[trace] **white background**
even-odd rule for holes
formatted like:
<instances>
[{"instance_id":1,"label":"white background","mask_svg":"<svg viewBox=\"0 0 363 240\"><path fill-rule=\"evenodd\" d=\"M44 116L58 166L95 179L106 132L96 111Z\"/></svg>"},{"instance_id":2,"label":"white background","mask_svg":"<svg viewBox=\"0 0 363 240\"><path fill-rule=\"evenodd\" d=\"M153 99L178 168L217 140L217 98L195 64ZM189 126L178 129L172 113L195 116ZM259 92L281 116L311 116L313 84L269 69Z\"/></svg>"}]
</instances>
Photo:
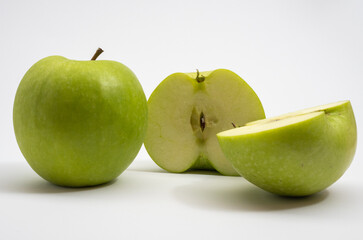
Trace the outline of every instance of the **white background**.
<instances>
[{"instance_id":1,"label":"white background","mask_svg":"<svg viewBox=\"0 0 363 240\"><path fill-rule=\"evenodd\" d=\"M362 136L363 116L363 92L362 88L363 64L363 1L228 1L202 1L194 0L172 1L105 1L84 0L40 1L0 0L0 114L0 239L225 239L229 238L250 239L363 239L363 170L361 142L359 140L355 160L342 178L327 190L308 198L296 199L280 198L261 190L238 177L225 177L210 173L170 174L158 168L143 149L130 167L115 182L100 187L80 189L61 188L45 182L32 171L19 151L12 128L12 106L17 86L28 68L41 58L51 55L60 55L73 59L90 59L97 47L101 47L106 51L98 58L120 61L132 69L138 77L148 97L156 86L168 75L175 72L192 72L197 68L201 71L223 68L231 69L245 79L258 94L268 117L304 108L347 99L351 100L355 112L358 128L358 137Z\"/></svg>"}]
</instances>

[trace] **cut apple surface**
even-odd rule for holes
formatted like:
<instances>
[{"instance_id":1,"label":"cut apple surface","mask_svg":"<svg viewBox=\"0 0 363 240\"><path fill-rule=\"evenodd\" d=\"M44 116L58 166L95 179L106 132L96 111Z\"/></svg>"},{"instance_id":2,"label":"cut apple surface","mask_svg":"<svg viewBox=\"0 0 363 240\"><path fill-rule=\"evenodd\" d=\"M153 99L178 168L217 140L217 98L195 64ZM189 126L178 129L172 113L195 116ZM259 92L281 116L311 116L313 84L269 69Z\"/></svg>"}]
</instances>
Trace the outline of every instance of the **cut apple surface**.
<instances>
[{"instance_id":1,"label":"cut apple surface","mask_svg":"<svg viewBox=\"0 0 363 240\"><path fill-rule=\"evenodd\" d=\"M225 155L232 163L237 172L251 182L267 191L281 195L292 196L306 196L320 191L328 187L341 177L349 166L354 156L356 147L357 137L356 124L353 111L349 101L341 101L339 102L315 107L271 118L251 122L242 127L229 130L217 134L218 139L222 150Z\"/></svg>"},{"instance_id":2,"label":"cut apple surface","mask_svg":"<svg viewBox=\"0 0 363 240\"><path fill-rule=\"evenodd\" d=\"M146 149L153 160L162 168L171 172L183 172L189 169L214 169L225 175L238 175L230 163L223 154L219 146L216 135L219 132L232 128L231 122L240 125L265 117L262 105L256 94L246 82L236 74L228 70L220 69L214 71L197 73L176 73L169 76L154 90L148 101L149 112L148 129L144 143Z\"/></svg>"}]
</instances>

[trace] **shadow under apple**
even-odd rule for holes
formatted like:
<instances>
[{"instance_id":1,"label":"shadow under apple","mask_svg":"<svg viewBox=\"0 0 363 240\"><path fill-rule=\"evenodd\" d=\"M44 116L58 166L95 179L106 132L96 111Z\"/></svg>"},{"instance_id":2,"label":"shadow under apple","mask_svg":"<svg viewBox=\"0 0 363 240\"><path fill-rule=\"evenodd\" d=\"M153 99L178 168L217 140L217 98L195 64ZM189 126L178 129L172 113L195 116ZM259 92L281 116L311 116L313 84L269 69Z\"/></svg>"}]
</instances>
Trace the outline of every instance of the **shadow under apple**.
<instances>
[{"instance_id":1,"label":"shadow under apple","mask_svg":"<svg viewBox=\"0 0 363 240\"><path fill-rule=\"evenodd\" d=\"M24 193L35 194L33 193L41 194L64 193L87 191L95 190L101 188L114 184L117 180L117 179L107 183L95 186L89 187L72 188L55 185L43 179L34 172L27 163L15 162L11 163L11 162L6 163L2 162L0 165L0 191L5 192L20 193Z\"/></svg>"},{"instance_id":2,"label":"shadow under apple","mask_svg":"<svg viewBox=\"0 0 363 240\"><path fill-rule=\"evenodd\" d=\"M218 177L208 176L210 177L194 182L195 183L177 187L173 193L174 197L179 201L185 204L199 209L204 208L211 210L230 211L272 211L283 210L306 207L312 205L320 203L328 197L330 191L326 190L319 193L306 197L293 198L291 197L282 197L267 192L253 185L246 180L240 177Z\"/></svg>"},{"instance_id":3,"label":"shadow under apple","mask_svg":"<svg viewBox=\"0 0 363 240\"><path fill-rule=\"evenodd\" d=\"M150 161L148 162L136 162L136 161L132 163L132 165L126 170L129 171L143 172L150 173L155 173L174 174L184 174L203 175L207 175L224 176L215 170L202 170L194 169L188 170L185 172L179 173L175 173L169 172L156 165L155 163Z\"/></svg>"}]
</instances>

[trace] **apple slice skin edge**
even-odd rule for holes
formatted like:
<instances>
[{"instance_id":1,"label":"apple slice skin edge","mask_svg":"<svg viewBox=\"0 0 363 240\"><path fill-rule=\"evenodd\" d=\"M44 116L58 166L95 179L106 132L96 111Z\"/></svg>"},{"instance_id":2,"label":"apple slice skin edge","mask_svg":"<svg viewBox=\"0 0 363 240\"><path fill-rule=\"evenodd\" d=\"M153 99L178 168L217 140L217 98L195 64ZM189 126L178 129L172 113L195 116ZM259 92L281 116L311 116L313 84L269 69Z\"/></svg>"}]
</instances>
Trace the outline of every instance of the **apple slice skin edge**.
<instances>
[{"instance_id":1,"label":"apple slice skin edge","mask_svg":"<svg viewBox=\"0 0 363 240\"><path fill-rule=\"evenodd\" d=\"M335 104L327 104L328 108L317 107L300 112L300 116L287 115L293 121L278 127L273 127L274 122L269 122L269 119L249 123L247 127L222 132L217 135L222 150L239 174L255 185L267 191L284 196L307 196L324 190L340 178L350 165L354 157L357 144L357 134L355 118L350 101L342 101ZM296 123L293 118L297 118ZM264 126L264 124L272 127Z\"/></svg>"}]
</instances>

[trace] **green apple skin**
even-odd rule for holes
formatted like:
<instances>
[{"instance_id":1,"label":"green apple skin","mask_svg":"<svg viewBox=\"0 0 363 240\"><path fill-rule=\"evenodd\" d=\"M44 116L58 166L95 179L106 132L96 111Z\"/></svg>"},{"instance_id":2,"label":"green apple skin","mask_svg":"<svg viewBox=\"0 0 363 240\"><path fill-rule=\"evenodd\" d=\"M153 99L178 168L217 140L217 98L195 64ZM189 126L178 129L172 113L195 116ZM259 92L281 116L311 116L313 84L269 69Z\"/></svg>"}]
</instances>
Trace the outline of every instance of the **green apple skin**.
<instances>
[{"instance_id":1,"label":"green apple skin","mask_svg":"<svg viewBox=\"0 0 363 240\"><path fill-rule=\"evenodd\" d=\"M301 111L297 118L306 118L301 121L297 121L280 127L272 128L266 127L261 130L254 131L253 128L259 128L263 124L271 124L275 121L279 121L279 118L267 119L250 123L245 127L220 133L217 136L223 152L230 161L239 174L252 183L265 190L282 196L307 196L318 192L328 187L340 178L349 166L355 154L357 139L356 123L350 101L343 101L324 109L316 107L307 111ZM235 134L231 131L240 131L242 134ZM290 117L295 114L288 114L282 117Z\"/></svg>"},{"instance_id":2,"label":"green apple skin","mask_svg":"<svg viewBox=\"0 0 363 240\"><path fill-rule=\"evenodd\" d=\"M20 150L33 170L43 178L57 185L73 187L91 186L109 182L121 174L131 163L136 156L142 144L147 125L147 103L142 87L133 72L121 63L106 60L88 61L82 61L70 60L60 56L51 56L43 59L33 65L24 76L17 90L13 108L13 121L15 134Z\"/></svg>"},{"instance_id":3,"label":"green apple skin","mask_svg":"<svg viewBox=\"0 0 363 240\"><path fill-rule=\"evenodd\" d=\"M232 124L241 125L254 120L265 118L263 107L258 97L251 87L240 77L235 73L226 69L218 69L213 71L188 73L175 73L170 75L160 83L151 95L148 101L149 112L147 133L144 142L145 147L150 156L158 166L170 172L179 173L192 169L201 170L215 170L224 175L239 176L231 164L225 157L219 146L216 133L232 128ZM203 113L205 125L201 128L201 117Z\"/></svg>"}]
</instances>

